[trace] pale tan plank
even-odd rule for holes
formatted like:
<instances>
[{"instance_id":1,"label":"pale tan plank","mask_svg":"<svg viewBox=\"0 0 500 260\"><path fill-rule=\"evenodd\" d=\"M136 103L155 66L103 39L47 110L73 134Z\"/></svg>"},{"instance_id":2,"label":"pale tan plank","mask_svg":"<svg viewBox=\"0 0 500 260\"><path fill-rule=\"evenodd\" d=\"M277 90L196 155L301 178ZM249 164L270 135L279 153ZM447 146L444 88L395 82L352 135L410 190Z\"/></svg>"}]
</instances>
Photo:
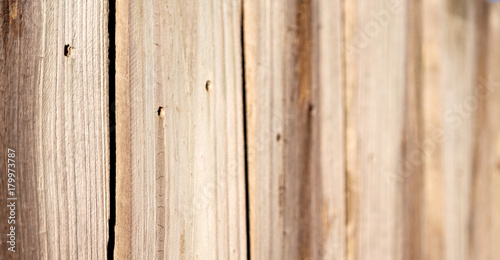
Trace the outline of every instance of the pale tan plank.
<instances>
[{"instance_id":1,"label":"pale tan plank","mask_svg":"<svg viewBox=\"0 0 500 260\"><path fill-rule=\"evenodd\" d=\"M426 141L430 141L430 145L426 145L427 156L426 171L426 241L425 255L430 259L494 259L498 256L496 231L498 215L498 199L494 196L499 184L495 179L497 169L498 153L494 144L497 140L497 123L498 111L494 72L497 68L495 61L497 30L494 5L481 1L470 3L466 1L450 1L442 3L435 1L428 1L425 5L429 19L425 26L428 36L424 42L426 66L425 72L426 76Z\"/></svg>"},{"instance_id":2,"label":"pale tan plank","mask_svg":"<svg viewBox=\"0 0 500 260\"><path fill-rule=\"evenodd\" d=\"M496 245L500 245L500 122L497 117L500 113L500 5L496 4L491 4L489 8L489 35L488 44L489 48L488 57L488 87L494 90L489 97L488 107L489 111L488 115L488 119L491 136L489 144L491 153L488 162L489 187L485 192L489 193L487 208L490 222L488 226L487 233L483 238L489 241L490 251L490 259L500 259L500 248Z\"/></svg>"},{"instance_id":3,"label":"pale tan plank","mask_svg":"<svg viewBox=\"0 0 500 260\"><path fill-rule=\"evenodd\" d=\"M241 1L204 1L195 3L182 1L139 1L121 2L117 4L117 28L122 28L124 32L117 32L117 50L123 50L126 54L117 56L117 120L124 128L120 134L126 140L117 142L117 201L121 201L117 206L117 240L115 256L136 259L246 259L246 227L242 84L241 11ZM160 117L158 111L161 106L163 110Z\"/></svg>"},{"instance_id":4,"label":"pale tan plank","mask_svg":"<svg viewBox=\"0 0 500 260\"><path fill-rule=\"evenodd\" d=\"M399 163L398 167L400 172L401 194L397 196L398 205L396 207L399 211L396 217L401 216L401 219L395 219L396 223L401 222L401 232L401 236L402 244L397 244L401 246L401 255L396 255L402 259L423 259L423 244L425 240L423 231L424 211L424 165L425 156L422 149L424 140L424 116L422 108L423 96L422 85L424 81L423 75L422 48L423 32L422 3L419 1L409 1L405 4L407 9L406 16L406 21L405 86L403 130L402 159Z\"/></svg>"},{"instance_id":5,"label":"pale tan plank","mask_svg":"<svg viewBox=\"0 0 500 260\"><path fill-rule=\"evenodd\" d=\"M441 11L444 7L443 2L438 0L424 0L422 4L423 15L422 19L423 35L422 48L423 70L423 83L422 87L423 97L423 126L424 130L423 150L425 158L424 169L424 209L425 213L423 227L424 236L423 255L424 259L435 260L439 260L444 259L445 250L444 245L444 189L442 163L442 137L443 132L442 107L442 87L441 74L442 67L441 56L441 35L443 23L441 17Z\"/></svg>"},{"instance_id":6,"label":"pale tan plank","mask_svg":"<svg viewBox=\"0 0 500 260\"><path fill-rule=\"evenodd\" d=\"M477 39L475 4L469 1L446 1L440 14L443 20L443 26L441 30L441 41L440 45L442 70L442 90L441 95L442 108L441 113L443 132L444 136L442 142L442 162L444 201L444 224L445 234L444 238L445 252L445 259L469 259L471 253L470 249L471 197L471 179L474 169L474 147L475 115L478 111L468 106L467 100L472 97L477 78L477 66L476 59L478 50Z\"/></svg>"},{"instance_id":7,"label":"pale tan plank","mask_svg":"<svg viewBox=\"0 0 500 260\"><path fill-rule=\"evenodd\" d=\"M250 234L251 258L256 259L344 259L344 228L345 214L343 144L342 62L341 58L342 34L340 1L244 1L244 31L247 119L250 216Z\"/></svg>"},{"instance_id":8,"label":"pale tan plank","mask_svg":"<svg viewBox=\"0 0 500 260\"><path fill-rule=\"evenodd\" d=\"M19 195L17 211L17 252L10 257L24 259L72 259L81 258L104 259L107 253L109 206L109 153L108 94L108 42L107 33L108 13L106 1L48 1L34 2L2 1L3 12L2 21L1 77L2 99L12 99L11 104L2 102L2 111L7 112L6 117L2 116L2 151L10 147L16 149L19 163L17 182ZM8 253L6 244L2 241L2 259L7 257ZM66 44L72 47L71 53L64 49ZM5 192L2 196L2 204L5 200ZM7 185L2 179L2 187ZM6 225L2 224L2 234Z\"/></svg>"},{"instance_id":9,"label":"pale tan plank","mask_svg":"<svg viewBox=\"0 0 500 260\"><path fill-rule=\"evenodd\" d=\"M404 188L410 177L404 166L405 158L404 152L406 143L415 141L407 137L418 133L409 132L408 127L413 127L416 123L408 120L416 108L411 106L404 100L417 92L413 84L413 89L408 87L407 64L413 62L409 54L407 36L409 11L406 1L381 1L346 1L346 90L347 114L346 123L347 171L348 175L347 192L348 259L401 259L405 251L404 244L405 224L405 212L401 205Z\"/></svg>"},{"instance_id":10,"label":"pale tan plank","mask_svg":"<svg viewBox=\"0 0 500 260\"><path fill-rule=\"evenodd\" d=\"M345 113L345 90L344 86L345 80L345 70L343 56L343 25L342 1L318 1L313 7L317 12L317 45L315 46L318 50L316 54L317 65L313 67L317 72L315 81L318 85L318 121L315 126L319 128L318 137L320 162L317 169L321 177L321 181L315 184L321 187L322 192L319 196L323 202L321 206L321 225L316 229L321 229L322 237L321 244L318 248L317 259L345 259L346 253L346 224L345 153Z\"/></svg>"},{"instance_id":11,"label":"pale tan plank","mask_svg":"<svg viewBox=\"0 0 500 260\"><path fill-rule=\"evenodd\" d=\"M498 163L499 159L498 148L494 144L498 142L498 104L500 81L498 71L498 28L498 8L494 8L495 5L484 2L477 2L476 7L477 52L476 63L477 74L472 97L465 102L473 110L473 119L475 124L473 165L471 181L471 186L469 236L470 259L494 259L498 258L500 251L498 247L499 242L497 233L499 217L498 204L498 173Z\"/></svg>"}]
</instances>

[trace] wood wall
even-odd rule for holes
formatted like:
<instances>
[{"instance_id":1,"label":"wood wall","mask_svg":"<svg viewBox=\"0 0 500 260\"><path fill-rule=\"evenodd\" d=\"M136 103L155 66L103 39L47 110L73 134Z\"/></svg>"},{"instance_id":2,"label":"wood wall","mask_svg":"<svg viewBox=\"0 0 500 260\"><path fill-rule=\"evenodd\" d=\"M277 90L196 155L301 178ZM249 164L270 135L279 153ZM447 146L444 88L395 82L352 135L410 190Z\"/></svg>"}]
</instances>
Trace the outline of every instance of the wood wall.
<instances>
[{"instance_id":1,"label":"wood wall","mask_svg":"<svg viewBox=\"0 0 500 260\"><path fill-rule=\"evenodd\" d=\"M0 239L0 259L409 259L500 259L500 52L500 3L483 0L351 0L203 0L29 1L1 0L0 31L0 231L4 238L10 231L8 203L13 199L7 192L10 147L16 153L16 253L9 252L6 239Z\"/></svg>"}]
</instances>

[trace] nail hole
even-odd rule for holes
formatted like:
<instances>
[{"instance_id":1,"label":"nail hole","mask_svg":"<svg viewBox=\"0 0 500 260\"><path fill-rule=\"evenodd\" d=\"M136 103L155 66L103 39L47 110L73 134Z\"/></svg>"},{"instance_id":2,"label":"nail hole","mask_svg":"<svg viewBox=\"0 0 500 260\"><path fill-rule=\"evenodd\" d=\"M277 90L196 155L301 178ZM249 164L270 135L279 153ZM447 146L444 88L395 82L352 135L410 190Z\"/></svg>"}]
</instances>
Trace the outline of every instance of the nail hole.
<instances>
[{"instance_id":1,"label":"nail hole","mask_svg":"<svg viewBox=\"0 0 500 260\"><path fill-rule=\"evenodd\" d=\"M211 90L213 86L213 84L209 79L206 83L206 89L207 91L211 91Z\"/></svg>"},{"instance_id":2,"label":"nail hole","mask_svg":"<svg viewBox=\"0 0 500 260\"><path fill-rule=\"evenodd\" d=\"M276 139L278 141L282 140L281 139L281 135L279 134L277 134Z\"/></svg>"},{"instance_id":3,"label":"nail hole","mask_svg":"<svg viewBox=\"0 0 500 260\"><path fill-rule=\"evenodd\" d=\"M165 114L165 110L164 108L160 106L157 112L159 117L162 118L164 118Z\"/></svg>"},{"instance_id":4,"label":"nail hole","mask_svg":"<svg viewBox=\"0 0 500 260\"><path fill-rule=\"evenodd\" d=\"M311 114L315 113L315 106L313 104L309 104L308 109L308 113Z\"/></svg>"},{"instance_id":5,"label":"nail hole","mask_svg":"<svg viewBox=\"0 0 500 260\"><path fill-rule=\"evenodd\" d=\"M67 44L64 47L64 55L67 57L69 57L71 54L73 47L71 45Z\"/></svg>"}]
</instances>

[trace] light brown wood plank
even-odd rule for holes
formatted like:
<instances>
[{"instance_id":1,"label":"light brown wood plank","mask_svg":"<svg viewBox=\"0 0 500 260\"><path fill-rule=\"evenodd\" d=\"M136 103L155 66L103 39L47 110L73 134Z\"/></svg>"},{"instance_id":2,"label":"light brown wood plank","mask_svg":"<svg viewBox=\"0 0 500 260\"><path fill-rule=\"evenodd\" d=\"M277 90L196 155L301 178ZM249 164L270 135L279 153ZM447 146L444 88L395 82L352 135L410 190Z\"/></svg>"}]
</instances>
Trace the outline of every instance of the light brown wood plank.
<instances>
[{"instance_id":1,"label":"light brown wood plank","mask_svg":"<svg viewBox=\"0 0 500 260\"><path fill-rule=\"evenodd\" d=\"M477 58L479 47L477 43L478 31L476 27L476 13L477 7L475 3L468 1L445 1L441 14L443 21L441 33L442 37L440 45L442 68L442 92L441 97L442 107L441 114L444 137L442 141L442 170L444 178L444 231L445 259L468 259L472 257L470 247L472 242L470 237L471 227L471 182L475 171L474 152L475 125L478 113L477 107L469 107L469 101L473 96L478 70Z\"/></svg>"},{"instance_id":2,"label":"light brown wood plank","mask_svg":"<svg viewBox=\"0 0 500 260\"><path fill-rule=\"evenodd\" d=\"M400 211L401 220L396 219L396 223L400 220L402 223L401 233L402 238L401 259L423 259L423 242L425 241L423 229L424 213L424 190L425 180L423 175L425 155L422 149L424 141L424 124L424 116L422 108L423 96L422 86L423 82L422 43L423 38L422 23L423 19L422 4L420 1L408 1L406 4L406 23L405 86L403 130L402 159L399 164L400 175L404 179L400 179L401 185L400 189L402 194L397 196L399 205L395 208Z\"/></svg>"},{"instance_id":3,"label":"light brown wood plank","mask_svg":"<svg viewBox=\"0 0 500 260\"><path fill-rule=\"evenodd\" d=\"M412 249L403 247L409 243L405 239L409 231L416 229L407 210L419 210L418 202L404 203L411 199L410 190L420 188L411 182L420 169L413 167L409 170L404 166L418 142L419 131L418 126L418 65L413 58L418 55L418 47L407 35L418 35L411 26L418 10L412 10L406 1L348 1L345 6L346 22L346 105L347 189L347 205L348 209L347 222L347 259L403 259Z\"/></svg>"},{"instance_id":4,"label":"light brown wood plank","mask_svg":"<svg viewBox=\"0 0 500 260\"><path fill-rule=\"evenodd\" d=\"M488 70L488 88L493 90L488 99L488 123L491 139L485 145L489 146L490 152L487 164L488 187L484 191L487 195L487 205L482 204L486 209L488 223L486 225L485 233L482 239L487 240L489 248L488 249L490 259L500 259L500 248L496 245L500 245L500 122L498 119L500 112L500 5L496 4L490 4L488 18L489 28L488 46L489 46L487 62Z\"/></svg>"},{"instance_id":5,"label":"light brown wood plank","mask_svg":"<svg viewBox=\"0 0 500 260\"><path fill-rule=\"evenodd\" d=\"M81 258L104 259L107 253L109 205L108 62L107 13L107 1L39 1L6 1L1 1L2 10L1 29L2 42L0 50L0 90L2 101L0 105L1 116L0 129L1 169L7 169L7 148L16 150L17 165L16 188L17 203L16 212L16 253L9 253L5 238L0 243L1 250L0 258L31 259L68 259ZM0 204L7 205L7 175L2 174L0 184L2 191ZM1 221L1 234L7 233L7 221ZM1 218L6 220L8 211L2 206ZM71 53L67 53L66 44L72 47Z\"/></svg>"},{"instance_id":6,"label":"light brown wood plank","mask_svg":"<svg viewBox=\"0 0 500 260\"><path fill-rule=\"evenodd\" d=\"M426 65L425 72L426 136L426 158L425 187L426 191L425 208L426 212L425 237L428 242L425 248L425 254L428 259L495 259L499 253L494 245L498 244L497 228L498 216L498 201L494 191L498 189L496 178L498 155L496 144L498 127L496 122L498 112L495 74L498 66L494 61L497 48L495 42L498 37L498 24L495 19L494 4L489 4L485 1L478 1L471 3L467 1L449 1L441 3L437 1L428 1L424 4L429 18L424 24L427 34L424 43ZM438 39L434 35L442 35Z\"/></svg>"},{"instance_id":7,"label":"light brown wood plank","mask_svg":"<svg viewBox=\"0 0 500 260\"><path fill-rule=\"evenodd\" d=\"M497 179L499 158L498 147L493 144L498 143L498 118L499 112L497 103L499 99L500 78L498 72L498 37L499 33L498 18L498 8L492 8L496 5L486 2L477 2L475 8L475 21L477 33L476 40L477 47L476 66L477 73L472 96L465 103L466 108L472 108L474 124L473 165L471 176L470 220L468 228L470 259L495 259L499 257L500 250L497 246L500 242L497 234L499 217L498 204L499 197L497 192L500 187Z\"/></svg>"},{"instance_id":8,"label":"light brown wood plank","mask_svg":"<svg viewBox=\"0 0 500 260\"><path fill-rule=\"evenodd\" d=\"M244 1L244 37L247 122L250 234L251 259L340 259L344 257L345 211L343 144L342 62L341 58L342 36L341 26L342 12L339 1Z\"/></svg>"},{"instance_id":9,"label":"light brown wood plank","mask_svg":"<svg viewBox=\"0 0 500 260\"><path fill-rule=\"evenodd\" d=\"M422 87L423 97L422 107L424 136L423 145L423 152L425 157L423 177L424 179L424 215L423 232L424 232L423 259L438 260L444 259L445 252L444 243L444 175L442 169L442 136L443 132L442 107L442 92L443 90L441 78L442 73L441 50L442 37L440 37L442 30L443 23L441 18L442 10L444 7L444 2L437 0L423 0L422 5L423 14L422 21L423 32L422 51L423 67L422 71L423 83Z\"/></svg>"},{"instance_id":10,"label":"light brown wood plank","mask_svg":"<svg viewBox=\"0 0 500 260\"><path fill-rule=\"evenodd\" d=\"M122 259L243 259L247 257L243 118L241 23L241 1L208 1L194 2L157 0L153 1L117 1L117 44L117 57L117 127L121 127L117 136L117 161L117 234L115 257Z\"/></svg>"}]
</instances>

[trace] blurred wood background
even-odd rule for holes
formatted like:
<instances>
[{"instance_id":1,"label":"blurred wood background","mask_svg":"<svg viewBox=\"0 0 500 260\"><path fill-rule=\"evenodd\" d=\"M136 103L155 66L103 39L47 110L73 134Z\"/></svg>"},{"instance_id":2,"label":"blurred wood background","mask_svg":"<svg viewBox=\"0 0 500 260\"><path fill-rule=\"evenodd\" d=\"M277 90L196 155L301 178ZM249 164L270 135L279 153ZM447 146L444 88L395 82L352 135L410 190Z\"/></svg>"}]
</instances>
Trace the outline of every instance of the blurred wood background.
<instances>
[{"instance_id":1,"label":"blurred wood background","mask_svg":"<svg viewBox=\"0 0 500 260\"><path fill-rule=\"evenodd\" d=\"M8 148L16 150L16 253L8 252L7 239L0 239L0 259L437 259L500 259L500 80L500 3L483 0L374 0L221 0L183 1L179 0L53 1L27 1L1 0L0 49L0 232L4 238L10 231L7 188Z\"/></svg>"}]
</instances>

